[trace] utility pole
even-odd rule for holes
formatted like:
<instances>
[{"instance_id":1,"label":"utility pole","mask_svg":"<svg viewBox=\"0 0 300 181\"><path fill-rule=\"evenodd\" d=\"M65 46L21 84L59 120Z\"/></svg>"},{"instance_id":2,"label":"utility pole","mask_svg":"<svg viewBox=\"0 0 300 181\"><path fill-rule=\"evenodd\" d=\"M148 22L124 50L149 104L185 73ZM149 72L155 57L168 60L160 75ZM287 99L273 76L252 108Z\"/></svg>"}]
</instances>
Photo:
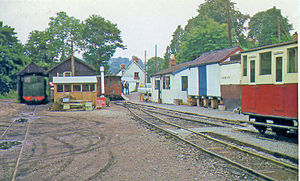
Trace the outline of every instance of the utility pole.
<instances>
[{"instance_id":1,"label":"utility pole","mask_svg":"<svg viewBox=\"0 0 300 181\"><path fill-rule=\"evenodd\" d=\"M232 46L231 31L231 25L230 10L230 0L227 0L226 3L227 20L228 34L229 47L231 48Z\"/></svg>"},{"instance_id":2,"label":"utility pole","mask_svg":"<svg viewBox=\"0 0 300 181\"><path fill-rule=\"evenodd\" d=\"M75 66L74 57L73 42L73 38L71 38L71 65L72 73L71 71L73 77L74 75L75 77Z\"/></svg>"},{"instance_id":3,"label":"utility pole","mask_svg":"<svg viewBox=\"0 0 300 181\"><path fill-rule=\"evenodd\" d=\"M147 80L147 72L146 65L147 67L146 56L146 49L145 52L145 64L144 64L145 78L144 83L146 88L147 88L147 84L146 86Z\"/></svg>"},{"instance_id":4,"label":"utility pole","mask_svg":"<svg viewBox=\"0 0 300 181\"><path fill-rule=\"evenodd\" d=\"M157 45L155 45L155 74L157 71Z\"/></svg>"},{"instance_id":5,"label":"utility pole","mask_svg":"<svg viewBox=\"0 0 300 181\"><path fill-rule=\"evenodd\" d=\"M281 31L280 26L281 24L280 23L280 19L278 16L277 21L277 25L278 37L279 43L281 40L281 35L280 31Z\"/></svg>"}]
</instances>

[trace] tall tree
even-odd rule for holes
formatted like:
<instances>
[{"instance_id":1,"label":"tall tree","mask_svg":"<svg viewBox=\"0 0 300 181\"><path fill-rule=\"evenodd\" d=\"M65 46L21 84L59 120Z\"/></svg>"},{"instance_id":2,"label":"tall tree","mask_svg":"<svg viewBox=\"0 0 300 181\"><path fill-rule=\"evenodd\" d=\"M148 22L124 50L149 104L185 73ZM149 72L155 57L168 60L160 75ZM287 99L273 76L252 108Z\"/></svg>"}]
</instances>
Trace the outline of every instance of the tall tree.
<instances>
[{"instance_id":1,"label":"tall tree","mask_svg":"<svg viewBox=\"0 0 300 181\"><path fill-rule=\"evenodd\" d=\"M184 31L181 26L182 25L178 25L175 31L172 36L173 37L171 41L170 47L171 51L171 54L175 54L176 55L177 53L178 51L179 53L181 41L183 37Z\"/></svg>"},{"instance_id":2,"label":"tall tree","mask_svg":"<svg viewBox=\"0 0 300 181\"><path fill-rule=\"evenodd\" d=\"M164 69L168 68L169 64L169 60L171 55L171 49L169 45L168 45L166 49L166 51L164 55L162 66L162 69Z\"/></svg>"},{"instance_id":3,"label":"tall tree","mask_svg":"<svg viewBox=\"0 0 300 181\"><path fill-rule=\"evenodd\" d=\"M5 25L4 26L2 21L0 21L0 76L0 94L3 94L8 93L12 89L16 90L17 78L17 74L29 61L25 56L23 46L19 42L16 36L16 32L10 26Z\"/></svg>"},{"instance_id":4,"label":"tall tree","mask_svg":"<svg viewBox=\"0 0 300 181\"><path fill-rule=\"evenodd\" d=\"M151 76L151 75L155 74L155 73L160 71L163 70L163 67L162 67L164 59L160 57L153 57L149 59L148 58L147 65L147 74ZM155 70L157 67L157 71Z\"/></svg>"},{"instance_id":5,"label":"tall tree","mask_svg":"<svg viewBox=\"0 0 300 181\"><path fill-rule=\"evenodd\" d=\"M235 8L235 3L234 3L229 0L206 0L205 3L200 4L198 11L199 14L196 17L189 20L188 23L185 28L185 31L188 31L193 28L193 27L198 25L199 21L204 18L207 17L211 18L215 21L221 24L227 24L227 20L228 16L226 6L228 5L225 3L229 3L229 13L232 31L232 36L233 42L235 45L244 43L245 34L246 29L244 25L247 20L249 19L249 15L245 15L243 14Z\"/></svg>"},{"instance_id":6,"label":"tall tree","mask_svg":"<svg viewBox=\"0 0 300 181\"><path fill-rule=\"evenodd\" d=\"M182 41L181 48L177 55L177 59L178 63L180 63L193 60L198 57L203 53L210 51L224 48L228 47L227 30L227 25L225 24L221 24L217 22L210 18L203 18L203 19L197 22L197 26L191 28L188 33L186 32Z\"/></svg>"},{"instance_id":7,"label":"tall tree","mask_svg":"<svg viewBox=\"0 0 300 181\"><path fill-rule=\"evenodd\" d=\"M115 52L116 48L124 48L123 42L120 36L120 30L118 29L116 24L114 24L100 16L96 15L93 15L84 21L83 25L82 33L82 37L83 43L81 48L84 49L83 57L96 67L103 65L107 66L107 61L112 57Z\"/></svg>"},{"instance_id":8,"label":"tall tree","mask_svg":"<svg viewBox=\"0 0 300 181\"><path fill-rule=\"evenodd\" d=\"M281 11L280 9L276 9L275 5L274 7L265 11L262 11L257 13L252 17L251 18L249 24L249 29L248 38L249 38L256 42L258 46L261 46L279 42L290 40L292 39L292 37L289 32L292 28L292 25L288 23L288 19L287 18L282 16ZM280 34L280 38L279 40L279 36Z\"/></svg>"}]
</instances>

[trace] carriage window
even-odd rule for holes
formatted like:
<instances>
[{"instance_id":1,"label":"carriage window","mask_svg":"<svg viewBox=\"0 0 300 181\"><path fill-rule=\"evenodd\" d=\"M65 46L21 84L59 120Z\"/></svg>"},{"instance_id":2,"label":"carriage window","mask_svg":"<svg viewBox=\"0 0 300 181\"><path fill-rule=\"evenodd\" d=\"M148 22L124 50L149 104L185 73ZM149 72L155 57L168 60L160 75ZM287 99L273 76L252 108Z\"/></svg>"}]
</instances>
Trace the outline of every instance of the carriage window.
<instances>
[{"instance_id":1,"label":"carriage window","mask_svg":"<svg viewBox=\"0 0 300 181\"><path fill-rule=\"evenodd\" d=\"M255 60L251 60L250 63L250 82L253 83L255 82Z\"/></svg>"},{"instance_id":2,"label":"carriage window","mask_svg":"<svg viewBox=\"0 0 300 181\"><path fill-rule=\"evenodd\" d=\"M63 92L63 85L57 85L57 92Z\"/></svg>"},{"instance_id":3,"label":"carriage window","mask_svg":"<svg viewBox=\"0 0 300 181\"><path fill-rule=\"evenodd\" d=\"M182 78L182 91L186 91L188 87L188 76L184 76L180 77Z\"/></svg>"},{"instance_id":4,"label":"carriage window","mask_svg":"<svg viewBox=\"0 0 300 181\"><path fill-rule=\"evenodd\" d=\"M64 85L64 92L71 92L71 85Z\"/></svg>"},{"instance_id":5,"label":"carriage window","mask_svg":"<svg viewBox=\"0 0 300 181\"><path fill-rule=\"evenodd\" d=\"M73 92L81 92L81 85L73 85Z\"/></svg>"},{"instance_id":6,"label":"carriage window","mask_svg":"<svg viewBox=\"0 0 300 181\"><path fill-rule=\"evenodd\" d=\"M289 48L288 51L288 73L296 73L299 71L297 70L298 64L298 52L297 48Z\"/></svg>"},{"instance_id":7,"label":"carriage window","mask_svg":"<svg viewBox=\"0 0 300 181\"><path fill-rule=\"evenodd\" d=\"M271 52L268 52L264 53L260 53L260 75L264 75L271 74Z\"/></svg>"},{"instance_id":8,"label":"carriage window","mask_svg":"<svg viewBox=\"0 0 300 181\"><path fill-rule=\"evenodd\" d=\"M243 76L247 76L247 55L246 55L244 56L243 57Z\"/></svg>"}]
</instances>

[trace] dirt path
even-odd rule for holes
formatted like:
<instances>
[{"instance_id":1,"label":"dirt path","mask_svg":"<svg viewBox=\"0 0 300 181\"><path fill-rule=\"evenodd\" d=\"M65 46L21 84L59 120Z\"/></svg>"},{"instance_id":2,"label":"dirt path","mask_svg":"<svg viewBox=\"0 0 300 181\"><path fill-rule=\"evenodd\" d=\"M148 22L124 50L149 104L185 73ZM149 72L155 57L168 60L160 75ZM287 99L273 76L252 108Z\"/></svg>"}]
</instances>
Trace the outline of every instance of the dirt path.
<instances>
[{"instance_id":1,"label":"dirt path","mask_svg":"<svg viewBox=\"0 0 300 181\"><path fill-rule=\"evenodd\" d=\"M180 142L149 128L138 121L133 119L127 110L112 103L112 106L105 109L88 112L83 111L73 112L49 112L46 106L38 106L35 116L31 121L31 126L17 174L17 180L227 180L253 180L252 177L221 161L213 158L190 147L185 145ZM15 164L20 147L19 145L7 150L0 150L0 180L10 180L10 179L15 168ZM8 103L0 101L1 110L0 121L0 134L2 133L6 125L20 112L24 105L11 102ZM7 140L10 136L18 139L22 139L22 134L16 136L7 134Z\"/></svg>"}]
</instances>

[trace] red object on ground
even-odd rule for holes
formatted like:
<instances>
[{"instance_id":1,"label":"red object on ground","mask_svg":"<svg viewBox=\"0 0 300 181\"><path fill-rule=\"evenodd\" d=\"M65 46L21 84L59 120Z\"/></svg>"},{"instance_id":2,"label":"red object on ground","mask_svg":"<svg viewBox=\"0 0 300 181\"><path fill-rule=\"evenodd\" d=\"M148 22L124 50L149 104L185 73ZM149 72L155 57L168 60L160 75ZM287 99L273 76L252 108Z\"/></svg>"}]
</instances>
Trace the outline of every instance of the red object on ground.
<instances>
[{"instance_id":1,"label":"red object on ground","mask_svg":"<svg viewBox=\"0 0 300 181\"><path fill-rule=\"evenodd\" d=\"M42 96L34 96L36 97L30 96L23 96L23 98L27 101L40 101L44 99L46 97Z\"/></svg>"},{"instance_id":2,"label":"red object on ground","mask_svg":"<svg viewBox=\"0 0 300 181\"><path fill-rule=\"evenodd\" d=\"M241 92L241 108L243 113L257 114L262 115L266 115L271 117L273 116L277 116L291 118L298 118L298 84L284 84L280 85L242 85Z\"/></svg>"},{"instance_id":3,"label":"red object on ground","mask_svg":"<svg viewBox=\"0 0 300 181\"><path fill-rule=\"evenodd\" d=\"M106 97L97 97L96 104L97 106L101 106L103 108L107 107L106 106Z\"/></svg>"}]
</instances>

